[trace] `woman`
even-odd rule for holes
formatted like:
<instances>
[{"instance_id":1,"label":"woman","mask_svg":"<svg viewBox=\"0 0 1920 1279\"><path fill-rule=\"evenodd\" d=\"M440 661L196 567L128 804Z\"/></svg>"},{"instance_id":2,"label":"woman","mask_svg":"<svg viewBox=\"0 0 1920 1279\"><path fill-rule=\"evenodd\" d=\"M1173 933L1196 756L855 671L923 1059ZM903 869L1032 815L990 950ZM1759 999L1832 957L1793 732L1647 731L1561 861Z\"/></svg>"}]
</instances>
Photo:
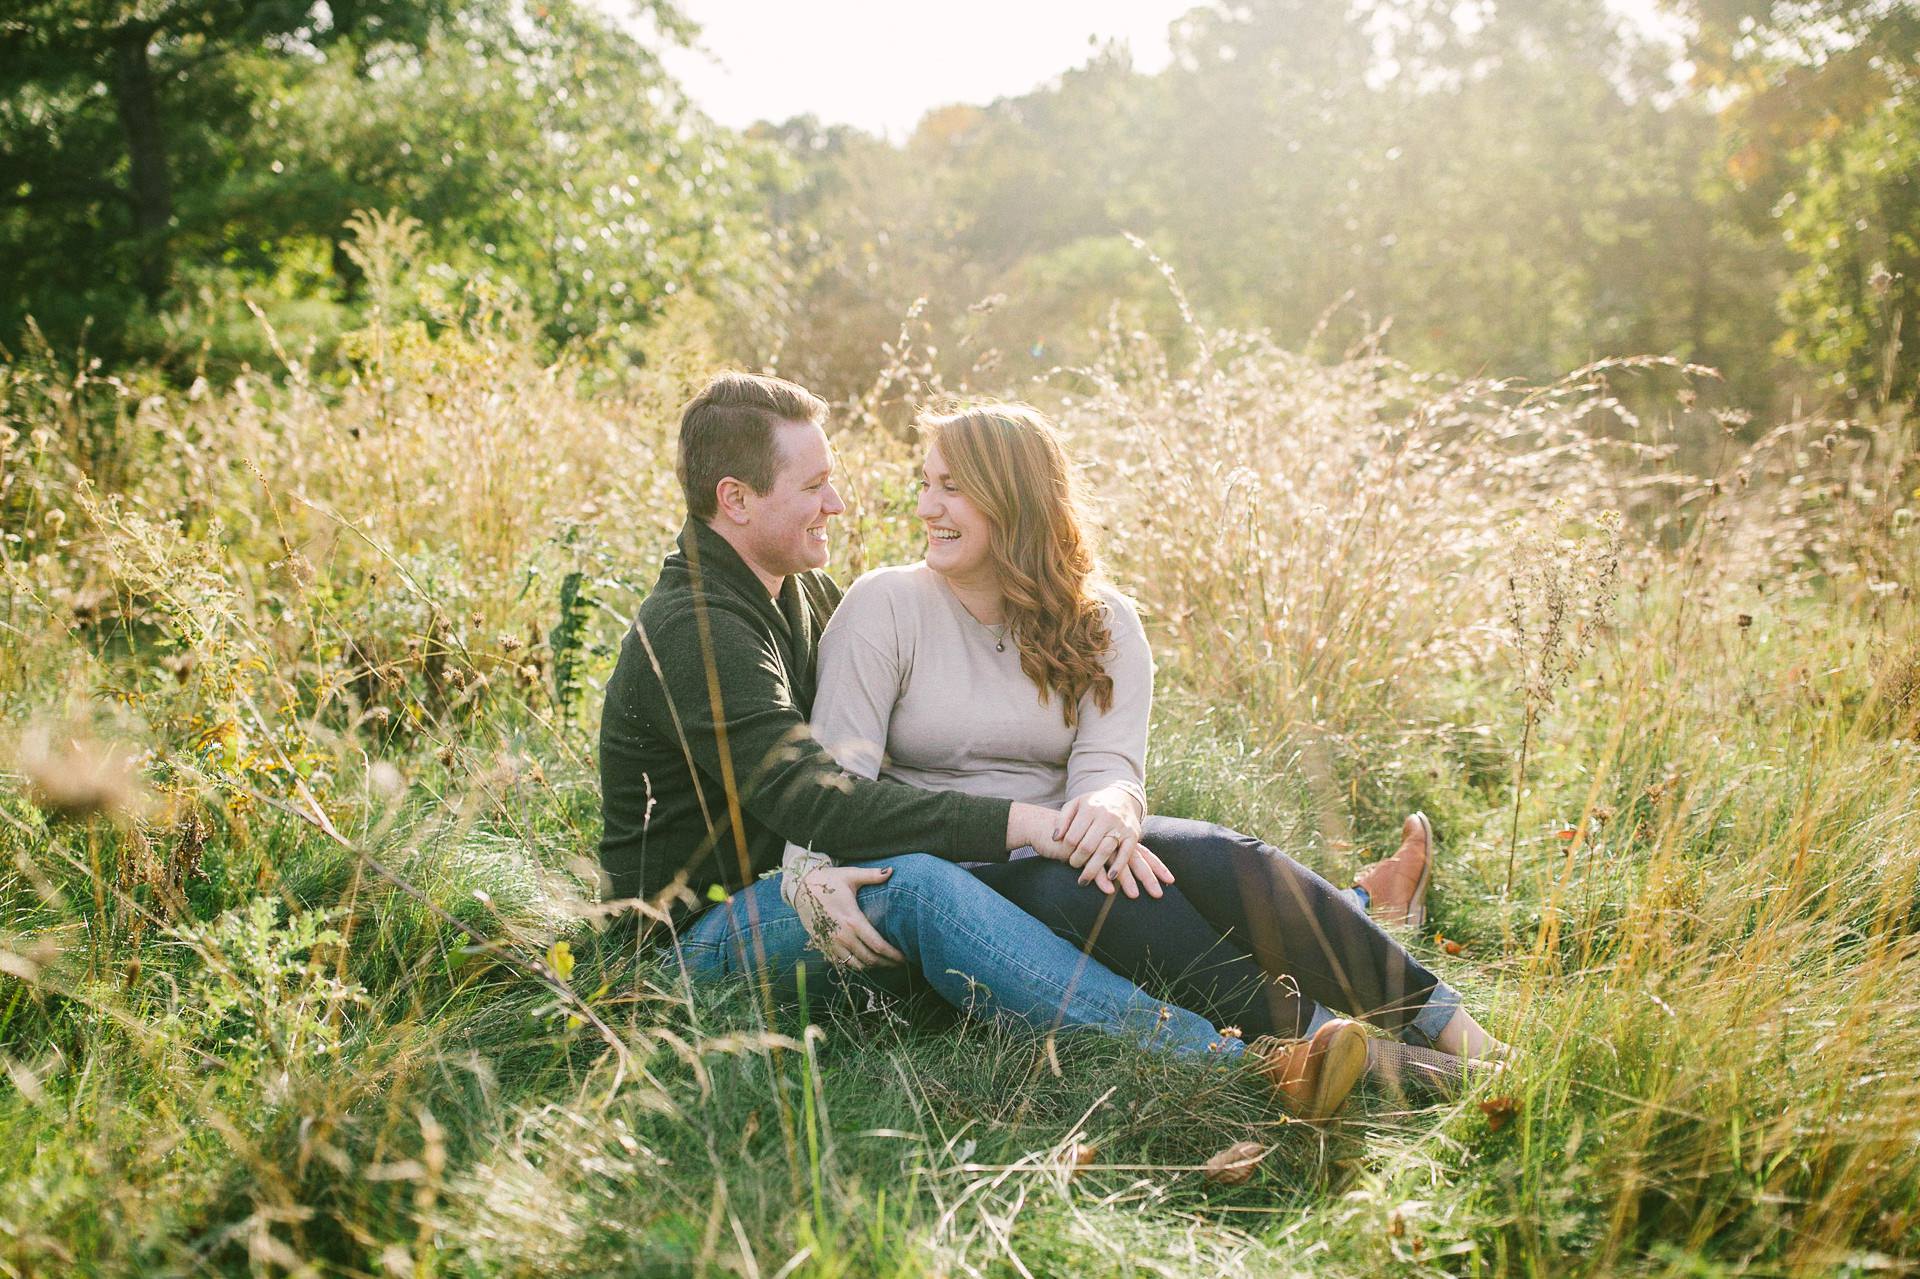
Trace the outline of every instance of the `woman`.
<instances>
[{"instance_id":1,"label":"woman","mask_svg":"<svg viewBox=\"0 0 1920 1279\"><path fill-rule=\"evenodd\" d=\"M1456 1057L1486 1058L1505 1051L1460 1005L1459 997L1366 916L1363 906L1276 849L1214 825L1146 816L1144 762L1152 683L1152 659L1138 617L1124 596L1101 584L1074 500L1069 462L1052 423L1027 405L992 404L920 419L928 450L917 513L928 533L924 561L870 572L851 587L822 638L814 732L851 773L1061 806L1059 837L1074 848L1072 865L1035 857L975 867L978 877L1118 973L1163 988L1169 1000L1254 1036L1309 1037L1344 1012ZM786 880L796 899L824 857L790 848ZM1423 817L1408 821L1409 846L1429 835Z\"/></svg>"}]
</instances>

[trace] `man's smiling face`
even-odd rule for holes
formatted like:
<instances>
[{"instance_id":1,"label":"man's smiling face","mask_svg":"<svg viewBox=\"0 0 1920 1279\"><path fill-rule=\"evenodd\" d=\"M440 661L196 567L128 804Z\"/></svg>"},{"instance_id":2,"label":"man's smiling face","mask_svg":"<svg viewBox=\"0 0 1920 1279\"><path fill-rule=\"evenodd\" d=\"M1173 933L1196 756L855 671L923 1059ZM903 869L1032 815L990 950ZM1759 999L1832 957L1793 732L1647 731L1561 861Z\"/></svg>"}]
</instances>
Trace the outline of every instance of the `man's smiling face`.
<instances>
[{"instance_id":1,"label":"man's smiling face","mask_svg":"<svg viewBox=\"0 0 1920 1279\"><path fill-rule=\"evenodd\" d=\"M818 424L788 420L775 427L775 444L779 463L773 484L765 494L747 492L744 497L748 517L739 548L748 563L766 577L778 578L826 566L829 556L827 522L846 509L831 481L832 458L826 435Z\"/></svg>"}]
</instances>

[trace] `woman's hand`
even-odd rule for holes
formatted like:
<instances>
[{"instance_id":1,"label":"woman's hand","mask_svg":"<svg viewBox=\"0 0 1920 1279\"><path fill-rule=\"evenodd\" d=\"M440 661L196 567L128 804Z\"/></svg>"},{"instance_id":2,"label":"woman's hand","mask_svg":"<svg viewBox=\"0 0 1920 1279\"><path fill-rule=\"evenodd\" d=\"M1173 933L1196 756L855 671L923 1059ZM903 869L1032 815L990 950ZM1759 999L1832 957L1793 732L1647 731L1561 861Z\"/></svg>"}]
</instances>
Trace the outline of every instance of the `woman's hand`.
<instances>
[{"instance_id":1,"label":"woman's hand","mask_svg":"<svg viewBox=\"0 0 1920 1279\"><path fill-rule=\"evenodd\" d=\"M1151 897L1163 896L1161 884L1172 883L1175 877L1155 855L1138 843L1143 815L1137 797L1120 787L1107 787L1071 799L1061 811L1053 838L1068 850L1067 863L1081 870L1080 884L1095 883L1104 892L1113 893L1116 880L1127 897L1138 897L1143 886Z\"/></svg>"},{"instance_id":2,"label":"woman's hand","mask_svg":"<svg viewBox=\"0 0 1920 1279\"><path fill-rule=\"evenodd\" d=\"M906 957L886 941L861 911L857 901L858 887L887 882L892 869L856 866L826 866L804 875L794 893L794 906L815 945L831 963L858 969L902 965Z\"/></svg>"}]
</instances>

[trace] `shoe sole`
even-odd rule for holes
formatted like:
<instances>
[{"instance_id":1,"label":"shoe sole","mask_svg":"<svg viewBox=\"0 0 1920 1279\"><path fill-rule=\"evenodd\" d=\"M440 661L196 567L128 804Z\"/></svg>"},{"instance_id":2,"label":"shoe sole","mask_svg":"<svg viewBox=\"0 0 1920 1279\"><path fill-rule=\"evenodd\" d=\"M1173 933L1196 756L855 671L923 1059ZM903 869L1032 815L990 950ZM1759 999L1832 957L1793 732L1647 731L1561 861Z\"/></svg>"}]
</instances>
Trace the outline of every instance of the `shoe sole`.
<instances>
[{"instance_id":1,"label":"shoe sole","mask_svg":"<svg viewBox=\"0 0 1920 1279\"><path fill-rule=\"evenodd\" d=\"M1432 876L1434 864L1437 857L1437 843L1431 822L1423 811L1417 811L1412 815L1420 825L1425 836L1427 853L1421 875L1416 884L1403 926L1413 929L1423 928L1427 917L1425 895Z\"/></svg>"},{"instance_id":2,"label":"shoe sole","mask_svg":"<svg viewBox=\"0 0 1920 1279\"><path fill-rule=\"evenodd\" d=\"M1311 1119L1324 1119L1330 1117L1338 1110L1365 1072L1368 1058L1366 1035L1358 1024L1349 1022L1339 1030L1322 1054L1313 1094L1301 1117Z\"/></svg>"}]
</instances>

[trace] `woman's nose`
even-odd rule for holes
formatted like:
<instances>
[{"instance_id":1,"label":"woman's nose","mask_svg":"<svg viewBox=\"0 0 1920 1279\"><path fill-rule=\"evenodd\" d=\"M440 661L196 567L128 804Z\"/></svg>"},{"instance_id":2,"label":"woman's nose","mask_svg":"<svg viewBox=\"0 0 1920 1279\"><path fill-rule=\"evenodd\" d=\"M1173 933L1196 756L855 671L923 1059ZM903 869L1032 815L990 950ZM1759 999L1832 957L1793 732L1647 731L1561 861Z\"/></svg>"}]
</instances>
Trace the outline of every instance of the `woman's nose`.
<instances>
[{"instance_id":1,"label":"woman's nose","mask_svg":"<svg viewBox=\"0 0 1920 1279\"><path fill-rule=\"evenodd\" d=\"M934 499L934 491L930 488L921 489L916 506L916 514L919 518L927 519L938 513L939 509Z\"/></svg>"}]
</instances>

